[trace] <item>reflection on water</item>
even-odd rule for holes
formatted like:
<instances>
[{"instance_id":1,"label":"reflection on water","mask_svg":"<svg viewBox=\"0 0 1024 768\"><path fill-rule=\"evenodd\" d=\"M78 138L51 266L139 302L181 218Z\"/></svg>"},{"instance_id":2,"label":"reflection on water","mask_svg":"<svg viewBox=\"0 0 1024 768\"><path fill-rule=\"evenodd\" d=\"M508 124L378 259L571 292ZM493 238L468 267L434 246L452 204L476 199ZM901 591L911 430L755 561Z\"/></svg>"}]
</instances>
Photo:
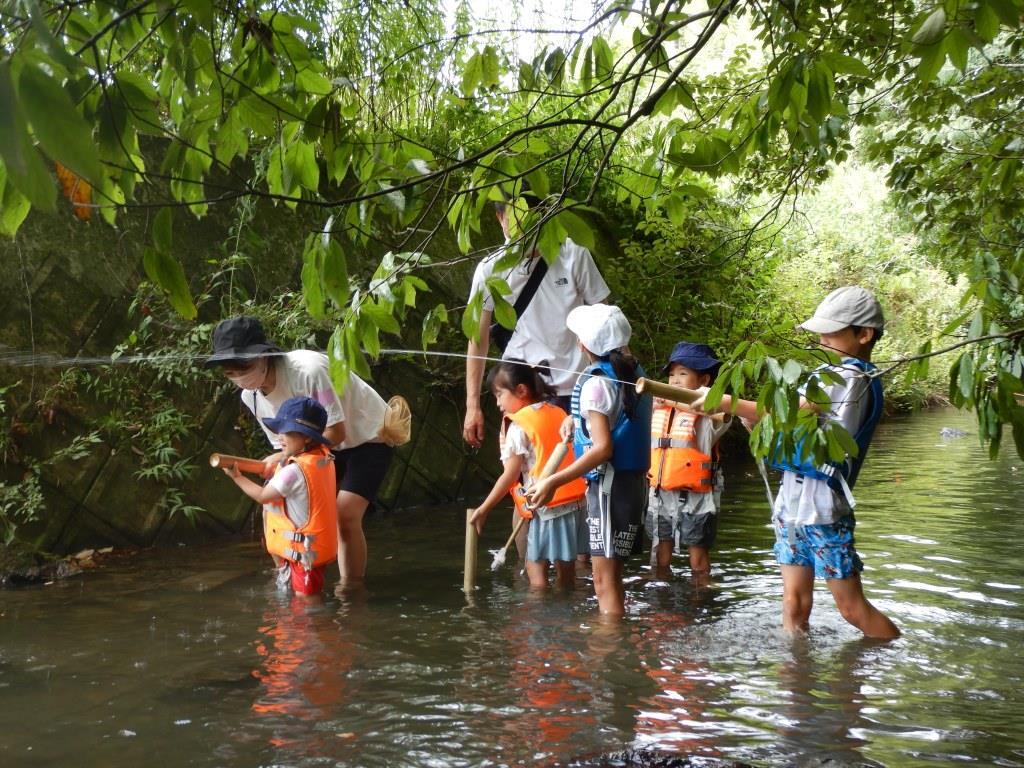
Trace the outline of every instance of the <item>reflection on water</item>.
<instances>
[{"instance_id":1,"label":"reflection on water","mask_svg":"<svg viewBox=\"0 0 1024 768\"><path fill-rule=\"evenodd\" d=\"M966 417L947 412L882 423L858 489L858 545L867 567L863 577L868 597L899 624L905 636L891 644L866 641L839 617L824 585L819 585L810 636L793 641L779 630L780 580L771 556L772 535L762 488L752 466L731 466L712 582L691 584L682 559L671 581L659 580L637 560L627 572L628 617L618 626L600 622L588 583L569 594L532 594L506 571L482 574L470 602L461 594L462 510L414 512L369 522L372 586L362 594L330 594L320 603L279 596L257 546L246 544L145 552L132 563L46 587L0 593L0 764L7 765L409 765L609 765L604 756L629 752L692 757L701 765L905 765L958 763L1024 765L1024 741L1018 725L1024 667L1017 651L1024 626L1018 544L1024 532L1017 500L1024 491L1023 464L1011 454L989 463L974 438L941 439L940 426L973 429ZM505 532L493 530L481 548L497 547Z\"/></svg>"}]
</instances>

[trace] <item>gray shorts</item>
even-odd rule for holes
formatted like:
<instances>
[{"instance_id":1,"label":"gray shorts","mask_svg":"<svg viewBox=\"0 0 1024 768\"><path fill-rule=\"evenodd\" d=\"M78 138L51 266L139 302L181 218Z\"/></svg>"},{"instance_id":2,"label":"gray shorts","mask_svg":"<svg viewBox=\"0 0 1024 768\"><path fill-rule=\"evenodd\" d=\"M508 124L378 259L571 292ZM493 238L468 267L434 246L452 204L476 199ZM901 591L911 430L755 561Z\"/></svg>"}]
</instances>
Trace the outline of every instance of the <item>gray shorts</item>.
<instances>
[{"instance_id":1,"label":"gray shorts","mask_svg":"<svg viewBox=\"0 0 1024 768\"><path fill-rule=\"evenodd\" d=\"M681 551L684 547L695 546L711 549L715 541L717 532L717 514L711 513L694 514L688 511L690 507L688 491L659 489L656 493L652 491L649 495L648 512L645 524L645 529L654 546L665 539L673 542L673 547Z\"/></svg>"},{"instance_id":2,"label":"gray shorts","mask_svg":"<svg viewBox=\"0 0 1024 768\"><path fill-rule=\"evenodd\" d=\"M685 512L680 518L678 528L678 542L680 546L695 546L710 550L714 545L717 534L717 523L718 515L713 513L695 515Z\"/></svg>"}]
</instances>

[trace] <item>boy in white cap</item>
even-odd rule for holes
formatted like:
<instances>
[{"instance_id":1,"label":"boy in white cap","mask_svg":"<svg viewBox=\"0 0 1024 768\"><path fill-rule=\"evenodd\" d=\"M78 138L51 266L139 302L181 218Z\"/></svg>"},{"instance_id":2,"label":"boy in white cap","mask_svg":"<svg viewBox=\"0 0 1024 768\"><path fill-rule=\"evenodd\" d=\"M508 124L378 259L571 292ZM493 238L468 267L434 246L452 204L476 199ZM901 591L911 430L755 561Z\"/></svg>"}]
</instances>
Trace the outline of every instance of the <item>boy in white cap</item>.
<instances>
[{"instance_id":1,"label":"boy in white cap","mask_svg":"<svg viewBox=\"0 0 1024 768\"><path fill-rule=\"evenodd\" d=\"M568 327L576 336L590 363L576 381L571 400L572 415L565 426L572 424L576 459L571 465L535 483L526 495L533 506L546 505L560 485L581 476L587 479L587 524L595 590L601 614L620 617L624 612L623 570L625 561L634 551L640 534L642 514L646 503L646 474L650 464L650 439L651 407L649 398L638 398L634 384L643 371L627 349L631 334L629 322L618 307L602 304L574 308L565 319Z\"/></svg>"},{"instance_id":2,"label":"boy in white cap","mask_svg":"<svg viewBox=\"0 0 1024 768\"><path fill-rule=\"evenodd\" d=\"M854 546L853 487L882 409L882 385L870 361L873 348L884 331L884 317L878 301L869 291L854 285L833 290L818 306L813 316L797 327L818 335L820 345L840 355L842 363L826 367L843 378L841 384L818 383L833 405L828 412L803 399L800 407L818 410L820 420L841 424L859 445L858 457L848 456L844 462L814 466L812 458L801 458L799 448L790 456L774 455L771 465L784 472L772 515L777 539L774 550L784 581L782 626L789 632L805 632L809 626L815 576L825 579L842 617L869 637L892 640L901 634L895 624L865 598L860 577L863 566ZM724 397L719 409L734 410L742 419L757 420L756 402Z\"/></svg>"}]
</instances>

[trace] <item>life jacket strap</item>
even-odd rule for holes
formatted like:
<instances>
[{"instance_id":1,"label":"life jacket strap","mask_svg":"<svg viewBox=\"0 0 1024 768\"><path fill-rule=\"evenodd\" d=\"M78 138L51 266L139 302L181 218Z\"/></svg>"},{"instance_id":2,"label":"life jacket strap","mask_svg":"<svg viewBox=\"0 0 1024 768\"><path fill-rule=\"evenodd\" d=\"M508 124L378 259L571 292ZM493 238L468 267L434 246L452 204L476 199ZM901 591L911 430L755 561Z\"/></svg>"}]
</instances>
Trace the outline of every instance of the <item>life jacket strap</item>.
<instances>
[{"instance_id":1,"label":"life jacket strap","mask_svg":"<svg viewBox=\"0 0 1024 768\"><path fill-rule=\"evenodd\" d=\"M691 440L683 440L676 438L664 437L652 438L651 443L651 449L682 448L694 448L696 444Z\"/></svg>"},{"instance_id":2,"label":"life jacket strap","mask_svg":"<svg viewBox=\"0 0 1024 768\"><path fill-rule=\"evenodd\" d=\"M302 565L305 570L310 571L313 569L316 556L314 550L299 551L291 548L284 553L285 557Z\"/></svg>"}]
</instances>

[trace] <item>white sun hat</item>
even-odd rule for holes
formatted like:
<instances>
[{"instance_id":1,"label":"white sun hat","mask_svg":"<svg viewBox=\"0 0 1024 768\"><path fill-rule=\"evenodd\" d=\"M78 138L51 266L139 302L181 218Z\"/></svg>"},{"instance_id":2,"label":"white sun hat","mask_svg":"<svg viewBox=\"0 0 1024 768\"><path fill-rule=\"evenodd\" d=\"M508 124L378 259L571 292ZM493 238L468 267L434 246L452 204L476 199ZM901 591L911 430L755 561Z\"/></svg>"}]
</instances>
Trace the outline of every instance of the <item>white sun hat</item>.
<instances>
[{"instance_id":1,"label":"white sun hat","mask_svg":"<svg viewBox=\"0 0 1024 768\"><path fill-rule=\"evenodd\" d=\"M600 303L573 308L566 318L566 325L589 351L598 356L606 356L611 352L627 345L631 337L631 327L622 310L615 306Z\"/></svg>"}]
</instances>

